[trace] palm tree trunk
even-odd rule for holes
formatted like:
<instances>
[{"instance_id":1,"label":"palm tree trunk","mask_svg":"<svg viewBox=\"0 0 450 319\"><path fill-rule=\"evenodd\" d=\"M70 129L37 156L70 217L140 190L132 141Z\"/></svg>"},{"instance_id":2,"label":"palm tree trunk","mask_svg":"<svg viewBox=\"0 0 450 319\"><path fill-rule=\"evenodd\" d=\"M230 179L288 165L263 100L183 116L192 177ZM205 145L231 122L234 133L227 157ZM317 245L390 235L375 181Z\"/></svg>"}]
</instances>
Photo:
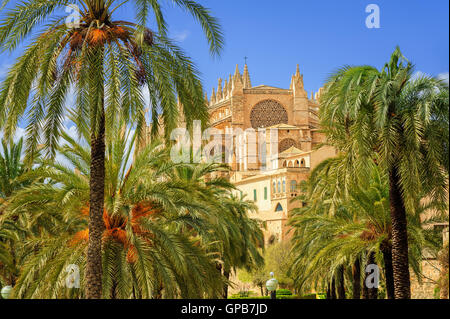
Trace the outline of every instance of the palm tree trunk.
<instances>
[{"instance_id":1,"label":"palm tree trunk","mask_svg":"<svg viewBox=\"0 0 450 319\"><path fill-rule=\"evenodd\" d=\"M331 289L329 281L327 284L326 295L326 299L331 299Z\"/></svg>"},{"instance_id":2,"label":"palm tree trunk","mask_svg":"<svg viewBox=\"0 0 450 319\"><path fill-rule=\"evenodd\" d=\"M340 266L338 270L337 276L338 280L338 299L346 299L345 290L345 279L344 270L344 266Z\"/></svg>"},{"instance_id":3,"label":"palm tree trunk","mask_svg":"<svg viewBox=\"0 0 450 319\"><path fill-rule=\"evenodd\" d=\"M228 298L228 283L226 283L224 284L223 293L223 298L226 299ZM230 276L230 272L226 269L224 269L223 274L227 281L228 281Z\"/></svg>"},{"instance_id":4,"label":"palm tree trunk","mask_svg":"<svg viewBox=\"0 0 450 319\"><path fill-rule=\"evenodd\" d=\"M112 284L111 291L110 295L111 293L111 299L117 299L117 280L115 279L113 279Z\"/></svg>"},{"instance_id":5,"label":"palm tree trunk","mask_svg":"<svg viewBox=\"0 0 450 319\"><path fill-rule=\"evenodd\" d=\"M90 177L90 201L89 224L89 238L86 269L86 299L100 299L102 296L102 236L104 229L103 215L104 205L105 171L105 115L102 107L102 113L99 125L98 133L93 132L91 135L91 154Z\"/></svg>"},{"instance_id":6,"label":"palm tree trunk","mask_svg":"<svg viewBox=\"0 0 450 319\"><path fill-rule=\"evenodd\" d=\"M439 282L440 292L440 299L449 299L449 246L448 241L443 247L439 254L439 259L441 270Z\"/></svg>"},{"instance_id":7,"label":"palm tree trunk","mask_svg":"<svg viewBox=\"0 0 450 319\"><path fill-rule=\"evenodd\" d=\"M352 299L360 299L361 293L361 274L360 259L356 258L353 265L352 270L352 274L353 280L352 284L353 292Z\"/></svg>"},{"instance_id":8,"label":"palm tree trunk","mask_svg":"<svg viewBox=\"0 0 450 319\"><path fill-rule=\"evenodd\" d=\"M382 251L384 259L384 269L386 282L386 286L387 298L390 299L395 299L394 291L394 279L393 275L392 256L392 249L389 245L382 250Z\"/></svg>"},{"instance_id":9,"label":"palm tree trunk","mask_svg":"<svg viewBox=\"0 0 450 319\"><path fill-rule=\"evenodd\" d=\"M378 299L378 288L375 287L371 288L367 287L367 278L368 274L366 271L366 278L364 284L367 288L368 294L368 299ZM367 264L367 265L376 264L375 258L375 254L374 252L370 252L368 257Z\"/></svg>"},{"instance_id":10,"label":"palm tree trunk","mask_svg":"<svg viewBox=\"0 0 450 319\"><path fill-rule=\"evenodd\" d=\"M335 280L333 277L331 285L331 299L337 299L336 296L336 289L335 284Z\"/></svg>"},{"instance_id":11,"label":"palm tree trunk","mask_svg":"<svg viewBox=\"0 0 450 319\"><path fill-rule=\"evenodd\" d=\"M162 281L160 281L157 289L155 293L154 299L162 299L163 295L162 294L163 289L163 285Z\"/></svg>"},{"instance_id":12,"label":"palm tree trunk","mask_svg":"<svg viewBox=\"0 0 450 319\"><path fill-rule=\"evenodd\" d=\"M369 291L365 283L363 284L362 295L363 299L369 299Z\"/></svg>"},{"instance_id":13,"label":"palm tree trunk","mask_svg":"<svg viewBox=\"0 0 450 319\"><path fill-rule=\"evenodd\" d=\"M389 172L390 211L392 227L392 258L394 285L395 299L411 299L409 266L408 255L408 245L407 228L406 211L400 187L400 183L397 169L394 165Z\"/></svg>"},{"instance_id":14,"label":"palm tree trunk","mask_svg":"<svg viewBox=\"0 0 450 319\"><path fill-rule=\"evenodd\" d=\"M10 247L12 259L12 264L15 270L17 268L16 265L17 264L15 250L15 246L13 241L11 239L10 243ZM16 274L15 274L12 272L11 271L7 284L8 284L13 287L15 286L16 282Z\"/></svg>"}]
</instances>

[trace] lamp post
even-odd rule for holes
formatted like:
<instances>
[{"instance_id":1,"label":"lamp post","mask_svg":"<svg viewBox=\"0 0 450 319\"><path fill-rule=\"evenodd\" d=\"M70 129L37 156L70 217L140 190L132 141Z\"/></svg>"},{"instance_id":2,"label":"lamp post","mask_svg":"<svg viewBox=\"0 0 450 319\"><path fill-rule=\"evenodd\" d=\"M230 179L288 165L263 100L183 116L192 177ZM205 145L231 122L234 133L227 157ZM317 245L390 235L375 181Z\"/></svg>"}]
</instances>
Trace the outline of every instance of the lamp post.
<instances>
[{"instance_id":1,"label":"lamp post","mask_svg":"<svg viewBox=\"0 0 450 319\"><path fill-rule=\"evenodd\" d=\"M272 299L276 299L276 289L278 284L278 280L274 278L274 273L272 272L270 272L271 279L269 279L266 283L266 287L267 289L270 293L270 298Z\"/></svg>"},{"instance_id":2,"label":"lamp post","mask_svg":"<svg viewBox=\"0 0 450 319\"><path fill-rule=\"evenodd\" d=\"M12 290L12 286L11 286L7 285L9 286L4 286L1 290L1 297L4 299L8 299L10 295Z\"/></svg>"}]
</instances>

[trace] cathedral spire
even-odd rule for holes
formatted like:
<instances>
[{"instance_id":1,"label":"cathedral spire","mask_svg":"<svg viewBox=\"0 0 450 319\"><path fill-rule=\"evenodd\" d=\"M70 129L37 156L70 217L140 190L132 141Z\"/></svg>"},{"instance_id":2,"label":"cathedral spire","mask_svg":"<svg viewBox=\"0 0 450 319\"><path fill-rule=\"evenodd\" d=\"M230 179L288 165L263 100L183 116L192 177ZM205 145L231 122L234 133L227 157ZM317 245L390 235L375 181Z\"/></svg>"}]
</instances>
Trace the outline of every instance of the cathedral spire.
<instances>
[{"instance_id":1,"label":"cathedral spire","mask_svg":"<svg viewBox=\"0 0 450 319\"><path fill-rule=\"evenodd\" d=\"M299 64L297 64L296 71L295 77L296 75L296 77L300 77L300 73Z\"/></svg>"},{"instance_id":2,"label":"cathedral spire","mask_svg":"<svg viewBox=\"0 0 450 319\"><path fill-rule=\"evenodd\" d=\"M243 82L242 77L240 73L238 64L236 64L236 67L234 75L233 75L231 89L230 96L234 96L234 95L239 93L240 91L242 94L243 90Z\"/></svg>"},{"instance_id":3,"label":"cathedral spire","mask_svg":"<svg viewBox=\"0 0 450 319\"><path fill-rule=\"evenodd\" d=\"M225 79L223 91L223 97L225 100L228 96L228 82L226 78Z\"/></svg>"},{"instance_id":4,"label":"cathedral spire","mask_svg":"<svg viewBox=\"0 0 450 319\"><path fill-rule=\"evenodd\" d=\"M217 96L217 101L221 101L223 97L222 83L222 79L220 78L218 79Z\"/></svg>"},{"instance_id":5,"label":"cathedral spire","mask_svg":"<svg viewBox=\"0 0 450 319\"><path fill-rule=\"evenodd\" d=\"M292 77L291 82L290 89L294 91L294 96L303 96L307 98L308 98L307 92L304 89L303 76L300 72L299 66L297 63L296 72Z\"/></svg>"},{"instance_id":6,"label":"cathedral spire","mask_svg":"<svg viewBox=\"0 0 450 319\"><path fill-rule=\"evenodd\" d=\"M211 98L210 102L212 106L213 105L216 103L216 98L215 89L213 87L212 91Z\"/></svg>"},{"instance_id":7,"label":"cathedral spire","mask_svg":"<svg viewBox=\"0 0 450 319\"><path fill-rule=\"evenodd\" d=\"M208 106L209 104L209 102L208 97L206 92L205 91L204 100L205 98L205 102Z\"/></svg>"},{"instance_id":8,"label":"cathedral spire","mask_svg":"<svg viewBox=\"0 0 450 319\"><path fill-rule=\"evenodd\" d=\"M249 73L247 64L245 64L244 69L243 77L243 81L244 87L245 89L250 88L252 87Z\"/></svg>"},{"instance_id":9,"label":"cathedral spire","mask_svg":"<svg viewBox=\"0 0 450 319\"><path fill-rule=\"evenodd\" d=\"M235 82L238 81L242 81L241 75L240 73L238 64L236 64L235 72L233 77L233 81Z\"/></svg>"},{"instance_id":10,"label":"cathedral spire","mask_svg":"<svg viewBox=\"0 0 450 319\"><path fill-rule=\"evenodd\" d=\"M295 75L292 77L291 84L291 88L289 89L293 89L295 87L298 89L304 89L303 76L300 72L299 65L300 64L297 64L296 71Z\"/></svg>"}]
</instances>

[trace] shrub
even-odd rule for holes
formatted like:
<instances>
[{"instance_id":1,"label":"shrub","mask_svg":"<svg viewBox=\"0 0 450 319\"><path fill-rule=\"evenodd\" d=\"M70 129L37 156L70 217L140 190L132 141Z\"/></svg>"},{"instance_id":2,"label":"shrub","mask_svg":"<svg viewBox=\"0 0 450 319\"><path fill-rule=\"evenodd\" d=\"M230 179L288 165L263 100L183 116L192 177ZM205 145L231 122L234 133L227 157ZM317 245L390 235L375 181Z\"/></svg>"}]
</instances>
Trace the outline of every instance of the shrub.
<instances>
[{"instance_id":1,"label":"shrub","mask_svg":"<svg viewBox=\"0 0 450 319\"><path fill-rule=\"evenodd\" d=\"M279 295L292 295L292 292L288 289L278 289L276 292L277 297Z\"/></svg>"},{"instance_id":2,"label":"shrub","mask_svg":"<svg viewBox=\"0 0 450 319\"><path fill-rule=\"evenodd\" d=\"M276 299L317 299L316 296L316 294L310 294L302 296L294 295L276 295ZM240 294L235 294L231 296L227 299L270 299L270 296L252 296L242 297L238 295Z\"/></svg>"},{"instance_id":3,"label":"shrub","mask_svg":"<svg viewBox=\"0 0 450 319\"><path fill-rule=\"evenodd\" d=\"M227 299L270 299L270 296L252 296L244 297L240 297L239 294L235 294L231 296Z\"/></svg>"},{"instance_id":4,"label":"shrub","mask_svg":"<svg viewBox=\"0 0 450 319\"><path fill-rule=\"evenodd\" d=\"M300 299L302 298L297 295L277 295L276 298L279 299Z\"/></svg>"},{"instance_id":5,"label":"shrub","mask_svg":"<svg viewBox=\"0 0 450 319\"><path fill-rule=\"evenodd\" d=\"M230 296L229 299L236 299L245 298L249 297L256 296L256 293L253 291L242 290L237 293Z\"/></svg>"}]
</instances>

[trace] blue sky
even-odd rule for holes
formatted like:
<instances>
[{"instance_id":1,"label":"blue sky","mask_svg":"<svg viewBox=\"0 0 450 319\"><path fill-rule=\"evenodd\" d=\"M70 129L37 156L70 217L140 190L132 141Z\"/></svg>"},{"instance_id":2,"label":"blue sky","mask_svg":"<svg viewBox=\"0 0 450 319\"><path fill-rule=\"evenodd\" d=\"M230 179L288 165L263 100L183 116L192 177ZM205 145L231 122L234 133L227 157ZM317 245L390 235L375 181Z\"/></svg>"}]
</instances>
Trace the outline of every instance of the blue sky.
<instances>
[{"instance_id":1,"label":"blue sky","mask_svg":"<svg viewBox=\"0 0 450 319\"><path fill-rule=\"evenodd\" d=\"M245 55L247 59L253 85L265 84L285 88L289 87L290 79L298 63L304 76L306 91L317 91L323 84L330 72L341 66L348 64L368 64L380 67L386 62L396 45L400 46L405 56L415 64L417 71L436 76L447 73L448 78L449 62L449 2L445 0L424 1L420 0L356 0L342 1L322 0L318 1L288 0L273 1L265 0L199 0L200 3L210 8L213 14L219 18L224 30L226 42L225 48L219 58L212 58L200 27L189 15L163 0L165 11L170 28L170 33L194 60L202 73L202 79L209 96L213 86L217 86L217 77L226 77L233 72L237 62L242 72ZM377 29L368 29L365 24L366 16L365 7L372 2L380 7L381 28ZM0 78L20 51L20 47L16 53L0 53ZM132 18L130 7L117 11L119 18Z\"/></svg>"}]
</instances>

